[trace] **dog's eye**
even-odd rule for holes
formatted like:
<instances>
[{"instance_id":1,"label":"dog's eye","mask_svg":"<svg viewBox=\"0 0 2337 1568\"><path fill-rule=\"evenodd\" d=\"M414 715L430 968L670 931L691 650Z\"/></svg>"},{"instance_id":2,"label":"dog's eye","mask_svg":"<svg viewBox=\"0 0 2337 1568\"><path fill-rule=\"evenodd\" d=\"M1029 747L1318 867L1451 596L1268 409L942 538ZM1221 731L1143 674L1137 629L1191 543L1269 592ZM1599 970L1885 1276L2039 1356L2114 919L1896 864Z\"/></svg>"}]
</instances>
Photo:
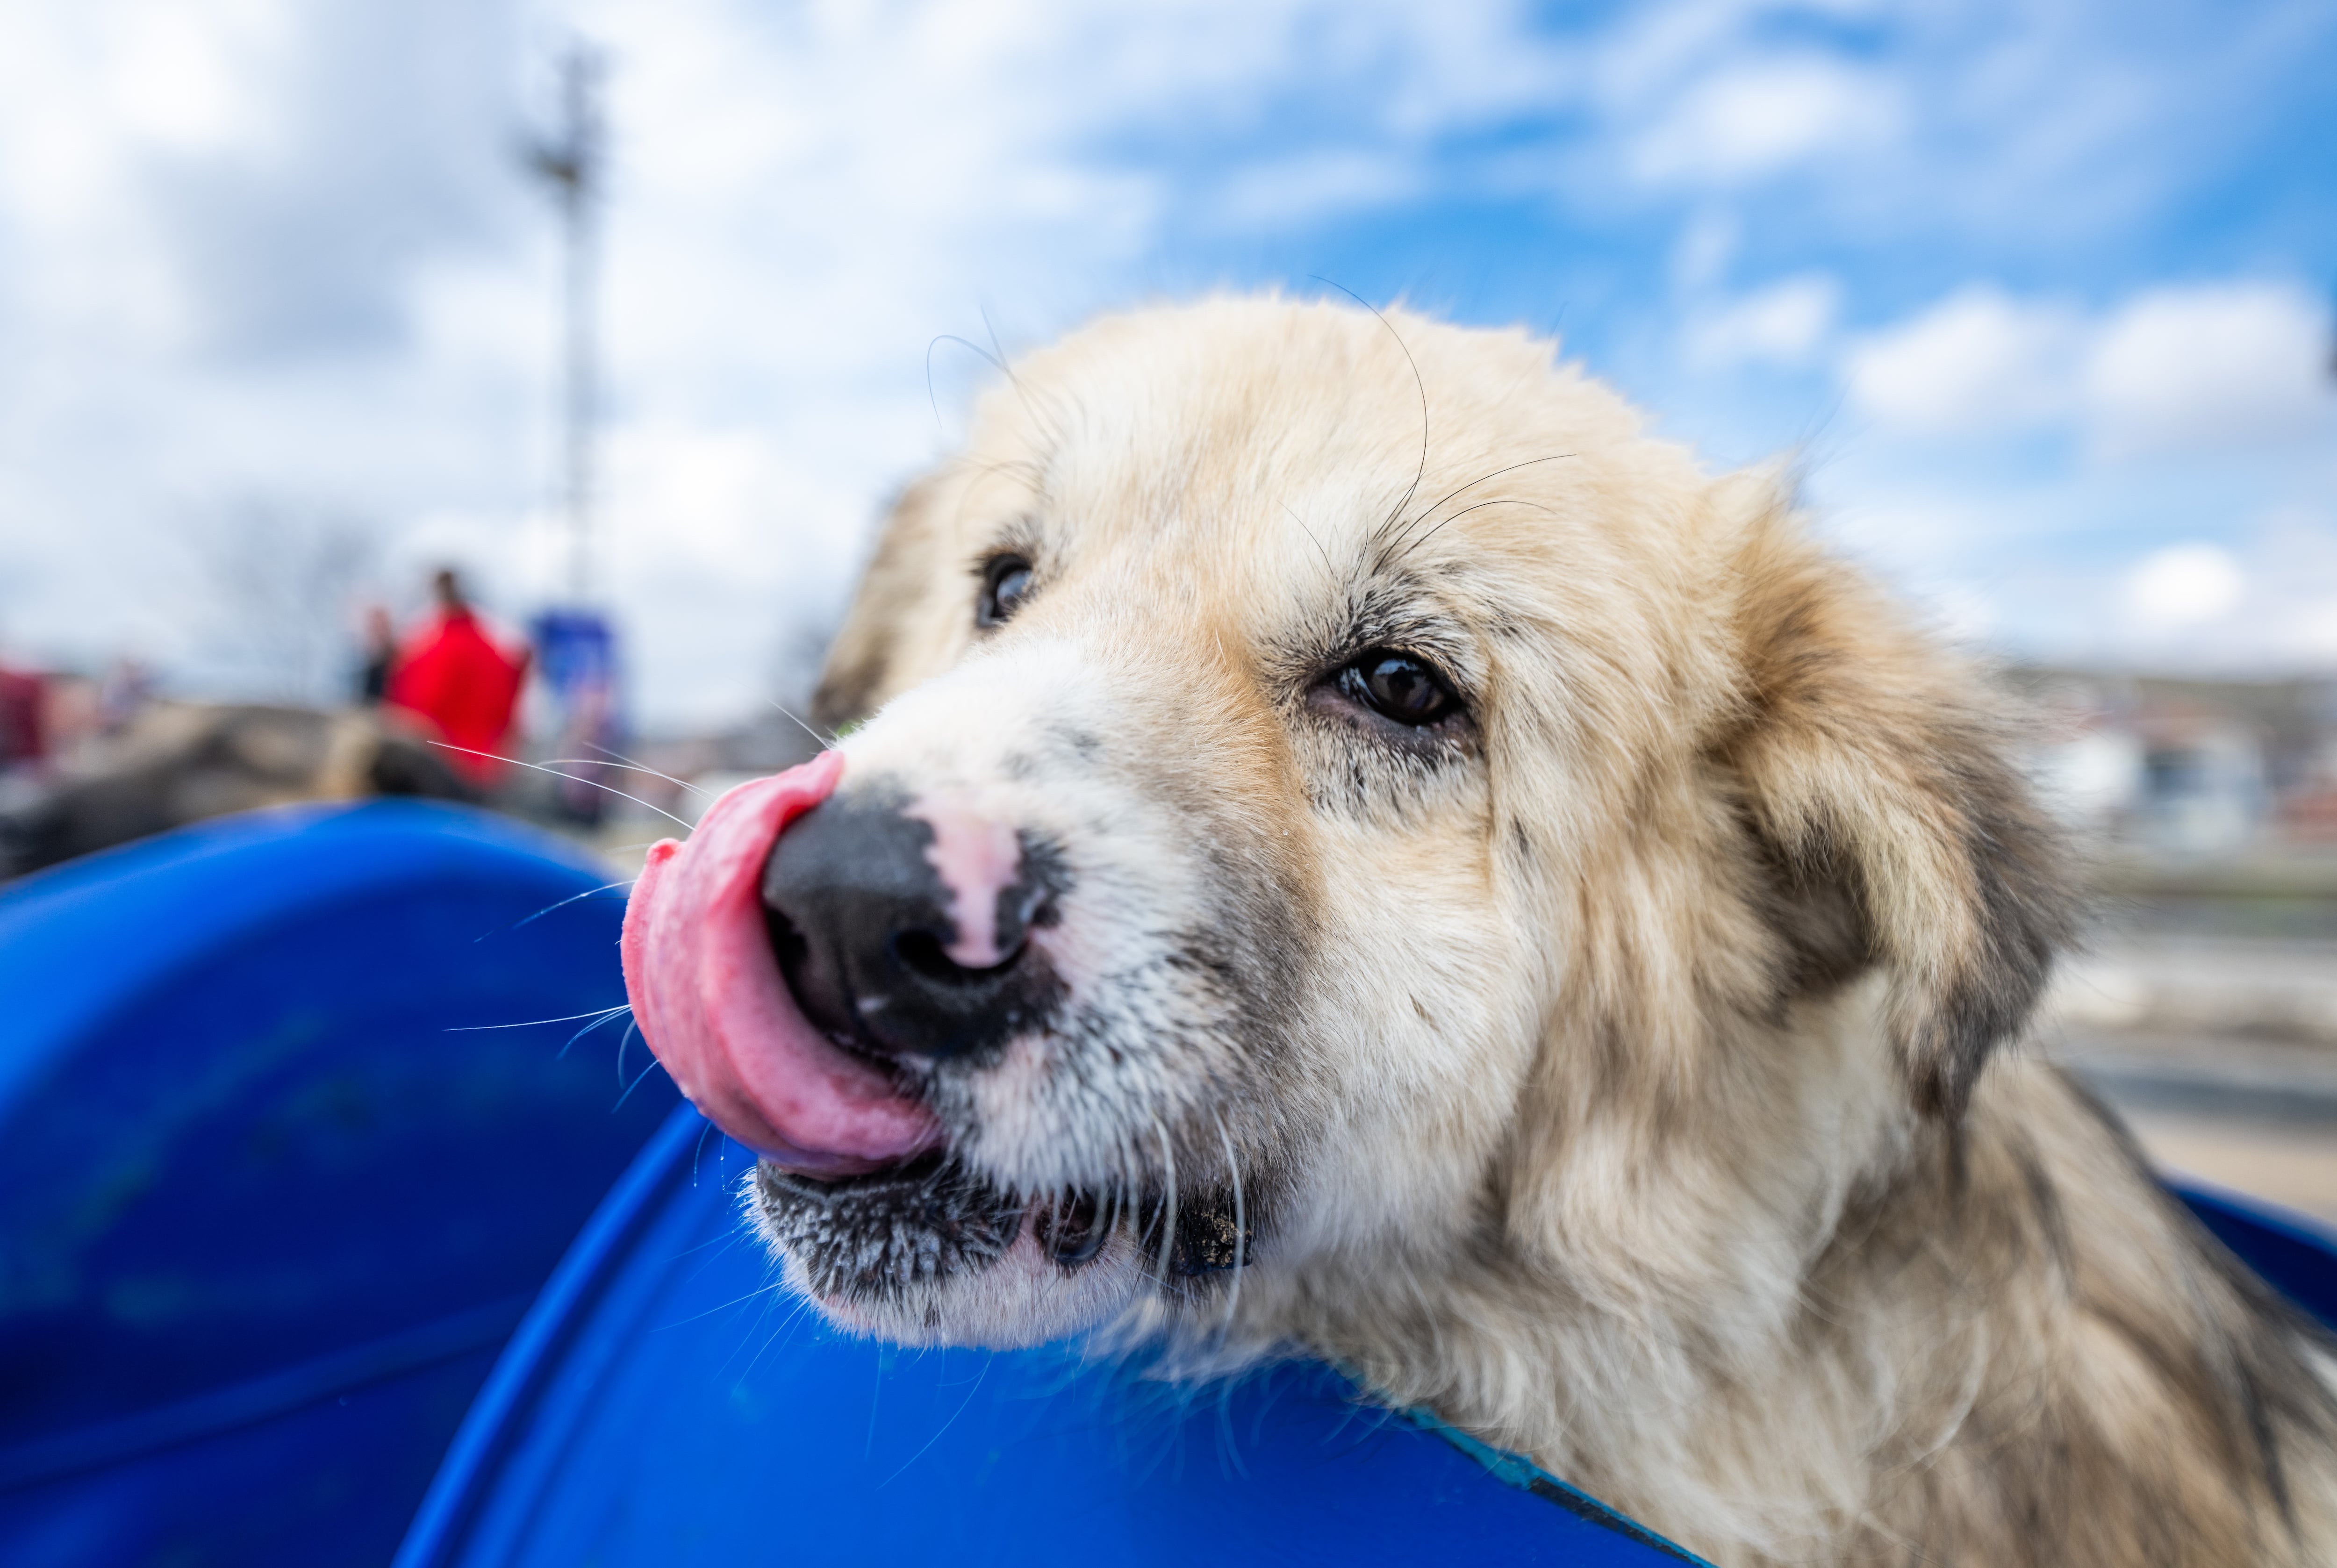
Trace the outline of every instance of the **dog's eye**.
<instances>
[{"instance_id":1,"label":"dog's eye","mask_svg":"<svg viewBox=\"0 0 2337 1568\"><path fill-rule=\"evenodd\" d=\"M1343 695L1390 720L1413 727L1425 727L1451 716L1461 708L1460 700L1441 674L1428 662L1413 655L1385 648L1368 651L1341 671L1336 679Z\"/></svg>"},{"instance_id":2,"label":"dog's eye","mask_svg":"<svg viewBox=\"0 0 2337 1568\"><path fill-rule=\"evenodd\" d=\"M1032 565L1024 557L1005 554L991 561L984 570L976 613L977 624L986 628L1000 625L1011 617L1032 591L1033 577Z\"/></svg>"}]
</instances>

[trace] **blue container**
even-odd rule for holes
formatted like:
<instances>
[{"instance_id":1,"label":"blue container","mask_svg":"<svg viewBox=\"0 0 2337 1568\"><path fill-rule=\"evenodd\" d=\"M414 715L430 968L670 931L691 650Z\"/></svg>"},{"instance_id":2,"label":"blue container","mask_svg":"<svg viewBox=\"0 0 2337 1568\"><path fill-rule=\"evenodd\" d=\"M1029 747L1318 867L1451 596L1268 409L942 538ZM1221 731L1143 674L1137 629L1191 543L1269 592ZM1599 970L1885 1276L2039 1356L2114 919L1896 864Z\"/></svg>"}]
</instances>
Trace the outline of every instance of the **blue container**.
<instances>
[{"instance_id":1,"label":"blue container","mask_svg":"<svg viewBox=\"0 0 2337 1568\"><path fill-rule=\"evenodd\" d=\"M737 1210L737 1182L753 1158L683 1107L627 1175L539 1300L473 1411L397 1559L396 1568L673 1568L766 1562L1053 1565L1477 1563L1646 1565L1696 1560L1545 1473L1433 1423L1371 1407L1329 1367L1286 1365L1229 1387L1181 1392L1052 1349L1003 1354L891 1349L836 1336L786 1296ZM2311 1226L2229 1195L2193 1189L2181 1193L2215 1233L2324 1320L2337 1315L2337 1248Z\"/></svg>"},{"instance_id":2,"label":"blue container","mask_svg":"<svg viewBox=\"0 0 2337 1568\"><path fill-rule=\"evenodd\" d=\"M1478 1563L1633 1566L1697 1561L1552 1477L1436 1425L1370 1407L1329 1367L1290 1365L1194 1395L1052 1348L1023 1352L902 1351L834 1335L781 1293L759 1243L742 1230L734 1193L752 1158L684 1107L643 1153L549 1286L472 1413L397 1561L398 1568L678 1568L720 1563L1132 1565Z\"/></svg>"},{"instance_id":3,"label":"blue container","mask_svg":"<svg viewBox=\"0 0 2337 1568\"><path fill-rule=\"evenodd\" d=\"M383 802L251 813L94 857L0 888L0 1560L13 1566L377 1564L388 1558L495 1353L598 1200L676 1102L661 1072L628 1084L650 1061L637 1042L620 1056L623 1019L562 1051L583 1020L514 1027L622 1003L614 945L622 906L604 870L562 842L486 814L430 803Z\"/></svg>"},{"instance_id":4,"label":"blue container","mask_svg":"<svg viewBox=\"0 0 2337 1568\"><path fill-rule=\"evenodd\" d=\"M2176 1181L2168 1183L2206 1229L2283 1296L2327 1328L2337 1331L2337 1240L2314 1221L2238 1194L2194 1181Z\"/></svg>"}]
</instances>

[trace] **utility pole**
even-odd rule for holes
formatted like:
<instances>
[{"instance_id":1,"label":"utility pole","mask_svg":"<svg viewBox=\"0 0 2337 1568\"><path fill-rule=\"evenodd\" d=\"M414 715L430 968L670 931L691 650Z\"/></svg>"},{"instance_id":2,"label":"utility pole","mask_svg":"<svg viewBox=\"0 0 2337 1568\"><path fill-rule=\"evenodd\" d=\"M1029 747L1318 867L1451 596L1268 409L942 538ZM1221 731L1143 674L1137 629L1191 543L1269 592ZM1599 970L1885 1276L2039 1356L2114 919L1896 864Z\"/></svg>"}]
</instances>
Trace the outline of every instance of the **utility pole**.
<instances>
[{"instance_id":1,"label":"utility pole","mask_svg":"<svg viewBox=\"0 0 2337 1568\"><path fill-rule=\"evenodd\" d=\"M605 134L600 103L603 60L599 51L576 39L560 59L561 122L552 139L533 141L525 150L526 165L545 183L560 213L564 239L562 368L559 410L563 439L562 497L569 532L567 604L543 607L533 618L531 628L538 671L552 697L559 719L554 744L562 758L615 757L625 741L617 638L609 616L592 607L592 558L598 377L594 328L598 223L605 178ZM564 763L554 803L579 824L599 824L614 789L606 762Z\"/></svg>"},{"instance_id":2,"label":"utility pole","mask_svg":"<svg viewBox=\"0 0 2337 1568\"><path fill-rule=\"evenodd\" d=\"M564 232L563 360L560 407L563 443L563 504L569 530L569 593L571 603L580 608L589 603L597 385L594 326L597 219L604 176L604 136L599 100L602 62L600 53L580 40L572 43L561 59L562 123L554 140L534 142L526 151L528 167L545 182L559 211Z\"/></svg>"}]
</instances>

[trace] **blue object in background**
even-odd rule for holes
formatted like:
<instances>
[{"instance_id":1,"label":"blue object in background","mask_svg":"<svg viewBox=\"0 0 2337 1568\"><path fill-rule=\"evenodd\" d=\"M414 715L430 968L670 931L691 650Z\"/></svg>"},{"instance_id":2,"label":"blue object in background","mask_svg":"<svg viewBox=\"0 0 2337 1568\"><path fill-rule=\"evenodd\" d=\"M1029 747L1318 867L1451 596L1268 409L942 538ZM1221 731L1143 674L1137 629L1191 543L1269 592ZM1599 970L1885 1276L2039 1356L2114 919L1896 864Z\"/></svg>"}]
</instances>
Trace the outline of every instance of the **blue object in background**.
<instances>
[{"instance_id":1,"label":"blue object in background","mask_svg":"<svg viewBox=\"0 0 2337 1568\"><path fill-rule=\"evenodd\" d=\"M614 626L601 611L582 608L547 608L531 621L530 632L537 670L550 692L556 715L554 754L562 759L554 797L572 819L596 823L602 819L612 794L636 787L626 777L632 769L614 763L626 742L618 643Z\"/></svg>"},{"instance_id":2,"label":"blue object in background","mask_svg":"<svg viewBox=\"0 0 2337 1568\"><path fill-rule=\"evenodd\" d=\"M0 888L0 1561L15 1567L377 1565L388 1558L494 1354L595 1204L677 1101L660 1071L625 1089L651 1060L636 1042L617 1066L625 1019L562 1050L582 1023L502 1028L622 1003L614 945L623 904L603 868L564 842L479 811L420 802L253 812L87 858Z\"/></svg>"},{"instance_id":3,"label":"blue object in background","mask_svg":"<svg viewBox=\"0 0 2337 1568\"><path fill-rule=\"evenodd\" d=\"M759 1242L741 1226L734 1193L752 1158L684 1107L643 1154L555 1277L478 1402L397 1560L398 1568L669 1568L720 1563L1129 1565L1487 1563L1649 1567L1694 1560L1521 1462L1357 1401L1352 1385L1320 1365L1286 1365L1230 1385L1180 1391L1053 1348L1016 1353L893 1349L833 1334L779 1290Z\"/></svg>"}]
</instances>

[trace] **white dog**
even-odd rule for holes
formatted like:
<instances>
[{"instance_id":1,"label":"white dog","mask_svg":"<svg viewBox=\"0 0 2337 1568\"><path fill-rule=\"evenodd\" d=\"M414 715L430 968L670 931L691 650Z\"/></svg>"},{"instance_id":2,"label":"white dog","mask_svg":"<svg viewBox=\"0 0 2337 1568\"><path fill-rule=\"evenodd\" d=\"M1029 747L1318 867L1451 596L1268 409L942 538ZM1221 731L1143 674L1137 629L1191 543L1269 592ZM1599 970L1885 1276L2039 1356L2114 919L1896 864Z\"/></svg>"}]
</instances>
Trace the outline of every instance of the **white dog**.
<instances>
[{"instance_id":1,"label":"white dog","mask_svg":"<svg viewBox=\"0 0 2337 1568\"><path fill-rule=\"evenodd\" d=\"M660 847L633 904L626 952L641 1026L698 1105L766 1155L750 1200L794 1287L836 1321L901 1341L1014 1345L1085 1330L1162 1342L1197 1370L1297 1348L1359 1368L1381 1393L1534 1459L1722 1563L2299 1564L2337 1562L2337 1420L2328 1347L2166 1198L2117 1122L2052 1068L2009 1054L2069 926L2065 874L1977 683L1802 533L1771 479L1710 476L1541 341L1319 304L1223 299L1108 318L1022 363L983 405L968 448L902 499L827 667L823 717L865 720L811 768L733 792L687 847Z\"/></svg>"}]
</instances>

